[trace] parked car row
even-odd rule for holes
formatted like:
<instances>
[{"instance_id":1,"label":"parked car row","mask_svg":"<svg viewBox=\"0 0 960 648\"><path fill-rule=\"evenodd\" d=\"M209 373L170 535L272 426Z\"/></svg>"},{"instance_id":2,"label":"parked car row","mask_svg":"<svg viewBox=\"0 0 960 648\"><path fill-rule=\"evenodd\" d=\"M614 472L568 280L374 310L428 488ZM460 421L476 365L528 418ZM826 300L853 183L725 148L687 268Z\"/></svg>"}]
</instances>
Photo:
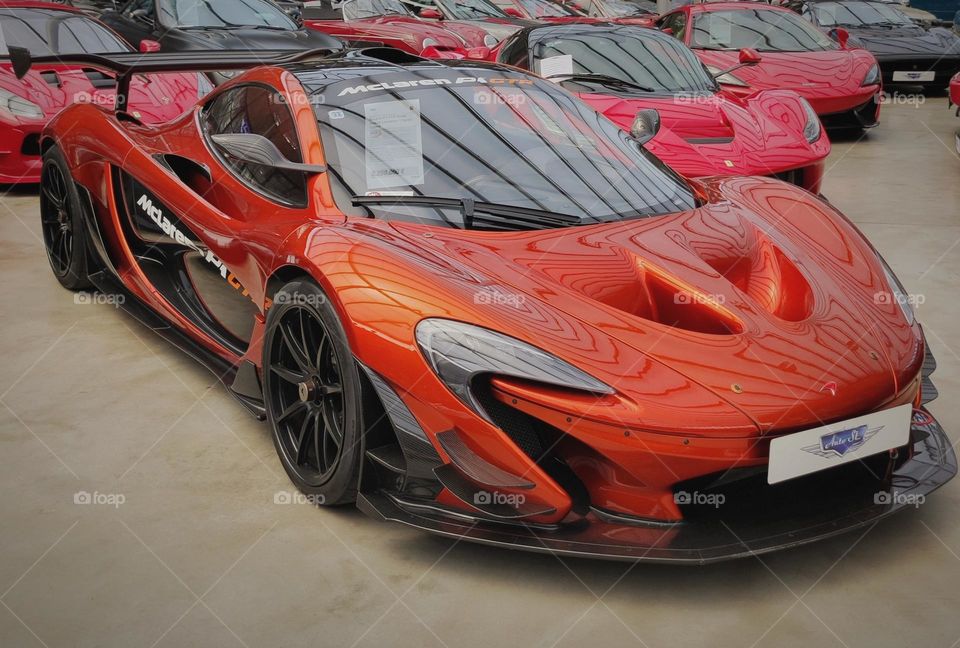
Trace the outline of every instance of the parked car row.
<instances>
[{"instance_id":1,"label":"parked car row","mask_svg":"<svg viewBox=\"0 0 960 648\"><path fill-rule=\"evenodd\" d=\"M433 59L469 59L507 64L550 78L586 101L627 131L641 129L647 148L685 176L752 174L776 176L817 193L830 142L823 128L871 128L879 124L883 85L944 86L960 66L960 38L945 28L915 25L896 5L872 0L784 0L782 7L759 2L707 2L678 6L660 17L648 1L606 0L582 2L543 0L313 0L279 3L268 0L71 0L75 7L28 0L0 3L4 47L24 47L41 54L204 51L302 51L385 46ZM102 71L51 66L16 79L9 65L0 65L0 77L7 108L0 115L5 125L0 160L0 182L36 182L41 158L36 143L44 123L68 103L88 100L108 104L115 90L113 78ZM213 83L224 82L230 74L213 73L207 77L169 75L155 84L139 81L129 96L134 117L147 122L164 121L184 110Z\"/></svg>"}]
</instances>

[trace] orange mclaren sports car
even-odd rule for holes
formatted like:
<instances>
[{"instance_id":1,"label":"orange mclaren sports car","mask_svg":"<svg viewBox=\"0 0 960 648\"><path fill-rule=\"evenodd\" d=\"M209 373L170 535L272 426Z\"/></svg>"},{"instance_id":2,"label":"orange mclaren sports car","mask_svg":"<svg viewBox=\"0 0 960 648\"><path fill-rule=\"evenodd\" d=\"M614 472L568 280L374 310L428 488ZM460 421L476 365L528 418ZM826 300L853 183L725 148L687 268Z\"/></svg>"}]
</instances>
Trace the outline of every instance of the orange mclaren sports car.
<instances>
[{"instance_id":1,"label":"orange mclaren sports car","mask_svg":"<svg viewBox=\"0 0 960 648\"><path fill-rule=\"evenodd\" d=\"M928 379L934 365L905 289L863 235L831 205L795 186L761 176L684 180L643 148L643 136L625 132L557 85L509 67L465 61L431 61L385 49L277 54L196 53L73 57L69 62L117 75L117 111L86 104L68 107L43 132L41 219L52 272L67 289L120 293L143 321L212 368L246 407L265 420L282 464L295 486L326 505L355 505L375 517L470 541L564 555L700 563L780 549L860 527L917 502L956 475L956 457L942 429L922 405L936 394ZM164 125L144 125L124 110L132 75L159 71L244 70L200 100L192 111ZM11 47L12 65L19 75L44 61Z\"/></svg>"}]
</instances>

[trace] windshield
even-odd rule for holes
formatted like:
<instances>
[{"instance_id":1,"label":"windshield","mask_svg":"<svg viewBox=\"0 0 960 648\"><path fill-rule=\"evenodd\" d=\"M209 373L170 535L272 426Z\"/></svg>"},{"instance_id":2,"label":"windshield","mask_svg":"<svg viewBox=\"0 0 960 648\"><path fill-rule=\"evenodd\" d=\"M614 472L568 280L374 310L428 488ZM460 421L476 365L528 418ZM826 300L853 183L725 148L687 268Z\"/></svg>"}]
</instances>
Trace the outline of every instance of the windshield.
<instances>
[{"instance_id":1,"label":"windshield","mask_svg":"<svg viewBox=\"0 0 960 648\"><path fill-rule=\"evenodd\" d=\"M574 16L578 15L576 12L550 0L519 0L520 4L528 15L534 18L553 17L561 17Z\"/></svg>"},{"instance_id":2,"label":"windshield","mask_svg":"<svg viewBox=\"0 0 960 648\"><path fill-rule=\"evenodd\" d=\"M639 14L648 13L647 9L640 5L624 0L605 0L599 1L593 0L577 3L584 8L587 14L591 16L610 17L624 17Z\"/></svg>"},{"instance_id":3,"label":"windshield","mask_svg":"<svg viewBox=\"0 0 960 648\"><path fill-rule=\"evenodd\" d=\"M895 26L912 24L911 20L899 9L891 5L875 2L824 2L812 4L818 24L827 27L858 27L874 25L888 25Z\"/></svg>"},{"instance_id":4,"label":"windshield","mask_svg":"<svg viewBox=\"0 0 960 648\"><path fill-rule=\"evenodd\" d=\"M491 18L504 18L508 16L498 7L492 3L485 0L435 0L436 4L440 7L445 16L453 19L462 20L483 20Z\"/></svg>"},{"instance_id":5,"label":"windshield","mask_svg":"<svg viewBox=\"0 0 960 648\"><path fill-rule=\"evenodd\" d=\"M162 24L184 28L233 28L240 27L269 28L287 30L296 30L297 26L292 19L274 4L266 0L160 0L158 6Z\"/></svg>"},{"instance_id":6,"label":"windshield","mask_svg":"<svg viewBox=\"0 0 960 648\"><path fill-rule=\"evenodd\" d=\"M785 11L757 9L744 10L714 11L696 13L690 45L694 48L738 50L744 48L752 48L760 51L781 52L823 51L838 48L836 44L824 34L795 14Z\"/></svg>"},{"instance_id":7,"label":"windshield","mask_svg":"<svg viewBox=\"0 0 960 648\"><path fill-rule=\"evenodd\" d=\"M549 35L534 46L534 58L538 72L543 73L542 61L547 59L547 65L558 64L563 65L565 61L553 57L569 56L573 74L600 74L620 79L661 92L673 93L686 92L715 92L715 84L693 52L674 38L648 29L621 28L617 29L559 33L554 38Z\"/></svg>"},{"instance_id":8,"label":"windshield","mask_svg":"<svg viewBox=\"0 0 960 648\"><path fill-rule=\"evenodd\" d=\"M388 196L466 199L569 216L576 222L587 223L645 216L689 209L696 205L688 185L615 125L554 84L519 73L475 67L439 69L433 66L390 71L347 79L333 78L329 71L305 71L297 73L314 102L335 199L344 212L365 216L369 208L375 215L463 228L466 220L454 210L419 205L355 207L352 197Z\"/></svg>"},{"instance_id":9,"label":"windshield","mask_svg":"<svg viewBox=\"0 0 960 648\"><path fill-rule=\"evenodd\" d=\"M0 8L0 55L7 55L9 46L27 48L33 56L49 56L88 53L96 54L130 52L130 48L109 30L87 17L71 12L42 9L23 8L9 9Z\"/></svg>"},{"instance_id":10,"label":"windshield","mask_svg":"<svg viewBox=\"0 0 960 648\"><path fill-rule=\"evenodd\" d=\"M400 0L345 0L341 6L344 20L354 20L394 14L405 15L411 14L409 10Z\"/></svg>"}]
</instances>

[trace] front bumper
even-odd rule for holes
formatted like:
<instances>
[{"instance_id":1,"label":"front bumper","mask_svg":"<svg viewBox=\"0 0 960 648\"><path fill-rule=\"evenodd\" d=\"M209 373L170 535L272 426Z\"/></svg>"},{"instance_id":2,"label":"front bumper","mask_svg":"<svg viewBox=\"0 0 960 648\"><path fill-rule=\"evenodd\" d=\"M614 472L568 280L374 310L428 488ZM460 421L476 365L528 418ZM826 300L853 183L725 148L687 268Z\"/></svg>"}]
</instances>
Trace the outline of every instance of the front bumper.
<instances>
[{"instance_id":1,"label":"front bumper","mask_svg":"<svg viewBox=\"0 0 960 648\"><path fill-rule=\"evenodd\" d=\"M932 416L914 418L910 445L900 450L902 460L877 455L889 464L887 473L856 463L770 486L762 470L705 491L680 523L653 523L594 510L570 523L539 525L483 519L433 502L383 490L359 495L359 508L376 519L394 521L439 535L484 544L564 556L618 560L702 564L750 556L798 546L867 526L900 510L922 504L925 497L957 475L957 458L944 431Z\"/></svg>"}]
</instances>

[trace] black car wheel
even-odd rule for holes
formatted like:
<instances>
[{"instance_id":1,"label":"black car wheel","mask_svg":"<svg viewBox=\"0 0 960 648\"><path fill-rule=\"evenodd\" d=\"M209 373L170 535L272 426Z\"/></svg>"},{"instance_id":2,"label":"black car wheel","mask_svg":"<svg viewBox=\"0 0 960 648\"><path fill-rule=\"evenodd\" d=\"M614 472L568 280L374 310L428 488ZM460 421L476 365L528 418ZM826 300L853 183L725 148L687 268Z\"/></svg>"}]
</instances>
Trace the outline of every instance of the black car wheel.
<instances>
[{"instance_id":1,"label":"black car wheel","mask_svg":"<svg viewBox=\"0 0 960 648\"><path fill-rule=\"evenodd\" d=\"M40 210L43 237L50 266L59 282L67 289L77 291L90 288L86 233L80 199L62 152L56 147L51 147L44 155L41 176Z\"/></svg>"},{"instance_id":2,"label":"black car wheel","mask_svg":"<svg viewBox=\"0 0 960 648\"><path fill-rule=\"evenodd\" d=\"M358 371L337 314L321 289L309 281L297 281L285 285L275 296L267 318L263 357L264 390L267 414L278 455L289 477L302 492L317 497L318 503L329 505L355 502L362 445L360 418L360 385Z\"/></svg>"}]
</instances>

